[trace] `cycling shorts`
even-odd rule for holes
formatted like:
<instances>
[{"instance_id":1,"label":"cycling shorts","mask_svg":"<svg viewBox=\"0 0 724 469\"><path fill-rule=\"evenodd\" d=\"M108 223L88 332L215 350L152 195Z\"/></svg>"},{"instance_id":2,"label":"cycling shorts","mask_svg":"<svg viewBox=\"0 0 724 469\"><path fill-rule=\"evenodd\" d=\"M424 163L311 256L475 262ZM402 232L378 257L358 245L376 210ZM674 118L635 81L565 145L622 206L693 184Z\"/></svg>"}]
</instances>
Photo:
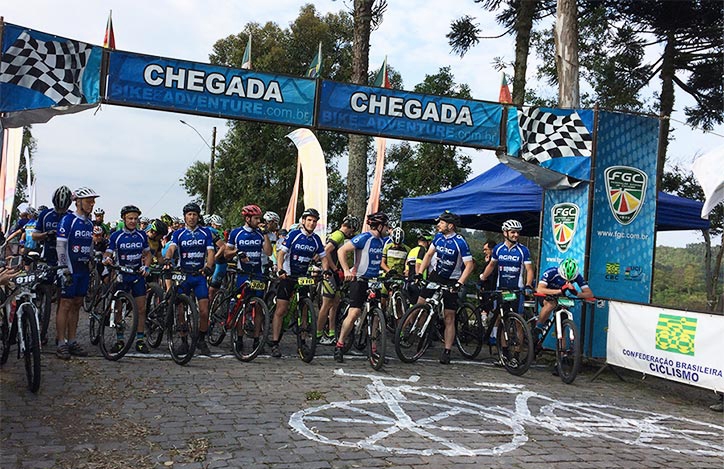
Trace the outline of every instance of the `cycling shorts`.
<instances>
[{"instance_id":1,"label":"cycling shorts","mask_svg":"<svg viewBox=\"0 0 724 469\"><path fill-rule=\"evenodd\" d=\"M131 294L134 298L146 296L146 284L145 280L142 276L138 275L122 275L122 281L118 283L116 291L120 290L128 292L131 292Z\"/></svg>"},{"instance_id":2,"label":"cycling shorts","mask_svg":"<svg viewBox=\"0 0 724 469\"><path fill-rule=\"evenodd\" d=\"M184 294L189 294L193 290L195 296L197 300L208 299L208 287L206 277L202 275L197 274L195 275L188 275L186 280L179 285L179 293Z\"/></svg>"},{"instance_id":3,"label":"cycling shorts","mask_svg":"<svg viewBox=\"0 0 724 469\"><path fill-rule=\"evenodd\" d=\"M278 300L289 301L291 298L298 279L288 277L287 278L281 279L279 281L276 295ZM309 286L300 286L299 289L301 296L309 296Z\"/></svg>"},{"instance_id":4,"label":"cycling shorts","mask_svg":"<svg viewBox=\"0 0 724 469\"><path fill-rule=\"evenodd\" d=\"M223 262L215 264L215 269L211 279L209 285L214 288L220 288L227 271L228 267L228 263Z\"/></svg>"},{"instance_id":5,"label":"cycling shorts","mask_svg":"<svg viewBox=\"0 0 724 469\"><path fill-rule=\"evenodd\" d=\"M323 279L323 297L328 298L337 298L341 296L341 288L344 276L343 271L339 270L334 272L332 276Z\"/></svg>"},{"instance_id":6,"label":"cycling shorts","mask_svg":"<svg viewBox=\"0 0 724 469\"><path fill-rule=\"evenodd\" d=\"M443 302L445 310L456 310L458 307L458 294L445 290L443 293ZM434 272L431 272L429 280L436 283L446 286L453 286L458 281L455 279L445 279L441 277ZM432 297L436 290L432 289L424 288L420 291L420 297L427 299Z\"/></svg>"},{"instance_id":7,"label":"cycling shorts","mask_svg":"<svg viewBox=\"0 0 724 469\"><path fill-rule=\"evenodd\" d=\"M89 271L71 274L71 281L63 286L61 290L61 297L68 299L80 297L84 297L87 293L89 285Z\"/></svg>"},{"instance_id":8,"label":"cycling shorts","mask_svg":"<svg viewBox=\"0 0 724 469\"><path fill-rule=\"evenodd\" d=\"M368 292L369 285L367 279L359 279L354 281L350 282L348 295L350 302L350 307L355 308L362 308L367 300Z\"/></svg>"},{"instance_id":9,"label":"cycling shorts","mask_svg":"<svg viewBox=\"0 0 724 469\"><path fill-rule=\"evenodd\" d=\"M250 279L250 274L246 273L239 273L236 277L236 285L237 291L241 285L245 282ZM263 299L265 291L263 290L253 290L247 287L244 292L244 296L255 296Z\"/></svg>"}]
</instances>

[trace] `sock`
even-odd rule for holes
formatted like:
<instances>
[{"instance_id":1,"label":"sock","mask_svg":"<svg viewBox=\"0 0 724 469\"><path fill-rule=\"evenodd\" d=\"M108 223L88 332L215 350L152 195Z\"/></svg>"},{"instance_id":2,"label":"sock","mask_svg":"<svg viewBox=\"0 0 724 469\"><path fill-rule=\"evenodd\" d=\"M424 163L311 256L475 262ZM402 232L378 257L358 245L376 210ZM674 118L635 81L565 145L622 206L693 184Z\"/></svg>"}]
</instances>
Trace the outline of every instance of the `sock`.
<instances>
[{"instance_id":1,"label":"sock","mask_svg":"<svg viewBox=\"0 0 724 469\"><path fill-rule=\"evenodd\" d=\"M321 338L323 334L323 332L318 330L316 333L316 337L319 338Z\"/></svg>"},{"instance_id":2,"label":"sock","mask_svg":"<svg viewBox=\"0 0 724 469\"><path fill-rule=\"evenodd\" d=\"M335 335L335 330L333 329L329 329L328 333L328 337L335 337L336 333Z\"/></svg>"},{"instance_id":3,"label":"sock","mask_svg":"<svg viewBox=\"0 0 724 469\"><path fill-rule=\"evenodd\" d=\"M344 347L344 343L339 341L337 341L336 346L338 348L342 348Z\"/></svg>"},{"instance_id":4,"label":"sock","mask_svg":"<svg viewBox=\"0 0 724 469\"><path fill-rule=\"evenodd\" d=\"M145 336L144 332L137 332L136 335L136 341L143 340Z\"/></svg>"}]
</instances>

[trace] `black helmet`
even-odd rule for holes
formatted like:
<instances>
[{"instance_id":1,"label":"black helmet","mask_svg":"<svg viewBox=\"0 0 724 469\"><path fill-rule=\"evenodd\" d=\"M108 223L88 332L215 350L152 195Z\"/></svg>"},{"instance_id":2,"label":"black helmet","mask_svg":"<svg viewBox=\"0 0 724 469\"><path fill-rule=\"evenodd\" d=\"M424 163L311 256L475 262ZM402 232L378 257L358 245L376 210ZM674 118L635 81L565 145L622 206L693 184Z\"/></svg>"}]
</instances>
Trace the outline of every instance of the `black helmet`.
<instances>
[{"instance_id":1,"label":"black helmet","mask_svg":"<svg viewBox=\"0 0 724 469\"><path fill-rule=\"evenodd\" d=\"M349 227L355 232L359 230L361 224L359 218L353 215L347 215L343 220L342 224L347 226Z\"/></svg>"},{"instance_id":2,"label":"black helmet","mask_svg":"<svg viewBox=\"0 0 724 469\"><path fill-rule=\"evenodd\" d=\"M380 211L372 214L368 215L366 221L370 227L374 227L381 224L384 225L389 225L389 217L385 213Z\"/></svg>"},{"instance_id":3,"label":"black helmet","mask_svg":"<svg viewBox=\"0 0 724 469\"><path fill-rule=\"evenodd\" d=\"M459 216L453 213L448 210L447 210L441 214L436 220L436 222L443 221L450 223L456 226L456 227L459 226L461 221Z\"/></svg>"},{"instance_id":4,"label":"black helmet","mask_svg":"<svg viewBox=\"0 0 724 469\"><path fill-rule=\"evenodd\" d=\"M55 191L52 197L52 202L54 207L57 212L63 212L67 211L71 204L72 198L72 194L70 189L66 186L59 186Z\"/></svg>"},{"instance_id":5,"label":"black helmet","mask_svg":"<svg viewBox=\"0 0 724 469\"><path fill-rule=\"evenodd\" d=\"M310 216L314 217L318 219L320 218L320 214L319 213L316 209L312 208L308 208L302 213L301 218L303 219L309 216Z\"/></svg>"},{"instance_id":6,"label":"black helmet","mask_svg":"<svg viewBox=\"0 0 724 469\"><path fill-rule=\"evenodd\" d=\"M165 236L168 232L168 227L166 223L160 219L156 219L149 224L146 229L148 231L154 231L160 235Z\"/></svg>"},{"instance_id":7,"label":"black helmet","mask_svg":"<svg viewBox=\"0 0 724 469\"><path fill-rule=\"evenodd\" d=\"M200 216L201 212L201 208L200 207L197 203L192 202L187 204L183 207L183 214L185 215L190 212L194 212L198 215Z\"/></svg>"},{"instance_id":8,"label":"black helmet","mask_svg":"<svg viewBox=\"0 0 724 469\"><path fill-rule=\"evenodd\" d=\"M141 214L141 210L137 207L134 205L127 205L123 207L122 208L120 212L121 218L125 217L126 214L134 212L138 213L139 217Z\"/></svg>"}]
</instances>

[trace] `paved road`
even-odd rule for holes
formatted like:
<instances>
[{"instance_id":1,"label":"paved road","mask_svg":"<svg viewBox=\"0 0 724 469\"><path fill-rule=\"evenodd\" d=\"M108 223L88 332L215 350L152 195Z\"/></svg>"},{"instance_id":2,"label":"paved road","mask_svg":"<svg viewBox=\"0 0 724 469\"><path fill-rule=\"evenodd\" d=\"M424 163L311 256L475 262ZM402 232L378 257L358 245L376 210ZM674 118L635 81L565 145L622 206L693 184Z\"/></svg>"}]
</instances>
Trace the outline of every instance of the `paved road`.
<instances>
[{"instance_id":1,"label":"paved road","mask_svg":"<svg viewBox=\"0 0 724 469\"><path fill-rule=\"evenodd\" d=\"M213 357L195 357L187 367L177 366L161 352L155 357L129 356L116 363L106 361L93 349L91 357L62 362L48 350L43 353L42 386L37 396L26 391L22 363L13 357L0 371L0 468L257 468L476 467L696 467L722 467L724 463L724 420L706 407L714 398L709 392L629 375L624 383L608 372L592 383L590 369L571 386L563 385L543 364L521 377L513 377L487 360L463 363L454 353L452 366L443 367L435 361L439 348L429 352L429 359L410 366L393 359L382 372L374 373L363 359L350 357L340 366L331 359L331 348L323 346L313 364L305 364L291 354L291 337L286 337L282 360L261 356L252 363L241 363L229 355L226 341Z\"/></svg>"}]
</instances>

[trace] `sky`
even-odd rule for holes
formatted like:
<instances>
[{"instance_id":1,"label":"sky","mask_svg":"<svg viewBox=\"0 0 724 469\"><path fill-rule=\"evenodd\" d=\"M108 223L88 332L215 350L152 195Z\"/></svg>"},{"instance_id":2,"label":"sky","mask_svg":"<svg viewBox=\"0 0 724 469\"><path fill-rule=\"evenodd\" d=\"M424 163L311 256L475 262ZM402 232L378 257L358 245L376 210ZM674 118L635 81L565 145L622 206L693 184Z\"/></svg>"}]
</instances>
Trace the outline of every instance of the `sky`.
<instances>
[{"instance_id":1,"label":"sky","mask_svg":"<svg viewBox=\"0 0 724 469\"><path fill-rule=\"evenodd\" d=\"M100 110L56 117L47 123L33 125L33 135L39 143L33 164L38 186L38 204L49 204L53 190L61 184L74 188L88 185L101 195L96 204L107 212L106 219L115 219L122 205L135 204L150 218L165 213L180 215L182 206L191 199L179 183L188 167L196 160L208 162L210 155L208 146L193 129L179 122L184 119L210 144L213 126L217 128L217 142L226 134L226 120L166 112L103 105ZM21 2L5 2L0 13L7 22L94 44L102 44L108 13L112 9L116 48L123 50L206 63L215 41L240 32L247 23L272 21L285 29L296 18L302 5L313 3L320 14L349 10L351 0L296 1L288 0L259 1L211 0L158 0L154 2L130 0L78 1L25 0ZM378 69L387 55L389 64L402 74L405 89L411 89L428 75L437 73L440 67L449 66L457 82L469 84L474 99L497 101L501 76L492 66L494 57L503 57L512 62L514 54L514 38L510 36L482 42L463 58L453 55L445 37L451 21L466 14L475 16L485 36L496 36L502 32L492 13L486 13L471 0L440 2L436 0L391 0L379 29L372 31L370 43L370 70ZM674 123L676 140L670 145L669 158L689 170L694 156L724 144L724 125L714 129L719 136L691 130L682 124ZM492 152L466 149L473 160L471 179L498 163ZM697 232L659 233L657 244L680 246L703 239ZM683 121L683 108L691 103L678 93L674 118ZM529 86L535 87L535 59L530 60L528 70Z\"/></svg>"}]
</instances>

